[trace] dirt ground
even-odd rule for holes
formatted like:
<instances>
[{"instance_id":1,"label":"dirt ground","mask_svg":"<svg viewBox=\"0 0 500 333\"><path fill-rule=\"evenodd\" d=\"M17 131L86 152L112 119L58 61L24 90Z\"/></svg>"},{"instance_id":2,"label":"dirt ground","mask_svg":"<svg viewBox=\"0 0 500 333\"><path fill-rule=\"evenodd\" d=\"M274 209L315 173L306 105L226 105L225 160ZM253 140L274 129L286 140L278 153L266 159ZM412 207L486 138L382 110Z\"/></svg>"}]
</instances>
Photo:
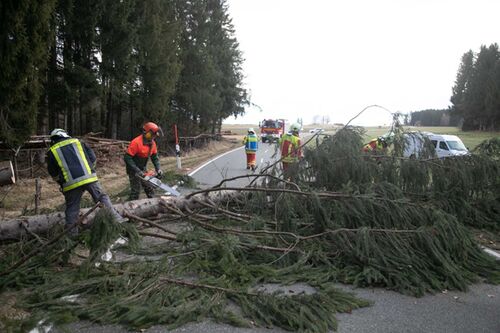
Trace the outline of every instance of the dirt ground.
<instances>
[{"instance_id":1,"label":"dirt ground","mask_svg":"<svg viewBox=\"0 0 500 333\"><path fill-rule=\"evenodd\" d=\"M35 211L35 179L23 178L13 185L0 187L0 220L12 218L24 215L33 215ZM241 145L242 136L238 135L223 136L222 141L212 141L207 147L200 149L194 149L181 156L182 170L176 170L176 160L174 156L160 158L162 169L171 176L183 175L216 155L235 148ZM117 153L108 164L97 168L97 172L101 185L114 203L119 203L126 199L129 189L129 182L125 170L125 166L122 153ZM49 177L40 178L41 186L41 197L38 212L40 214L64 210L64 198L59 189L59 185ZM85 194L82 200L82 207L93 205L90 195ZM147 169L154 169L150 161Z\"/></svg>"}]
</instances>

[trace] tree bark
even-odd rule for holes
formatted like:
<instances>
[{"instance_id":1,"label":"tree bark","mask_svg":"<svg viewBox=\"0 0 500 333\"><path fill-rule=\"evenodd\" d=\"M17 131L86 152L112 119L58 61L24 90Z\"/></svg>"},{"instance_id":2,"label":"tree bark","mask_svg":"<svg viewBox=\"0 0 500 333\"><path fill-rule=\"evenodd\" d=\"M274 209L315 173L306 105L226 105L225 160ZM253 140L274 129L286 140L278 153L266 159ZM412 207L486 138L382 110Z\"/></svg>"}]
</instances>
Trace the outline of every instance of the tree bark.
<instances>
[{"instance_id":1,"label":"tree bark","mask_svg":"<svg viewBox=\"0 0 500 333\"><path fill-rule=\"evenodd\" d=\"M169 211L165 206L173 206L182 211L195 209L203 206L200 201L213 205L213 203L228 200L236 195L239 195L239 191L228 191L222 190L217 192L205 193L201 193L190 198L180 197L165 197L146 199L142 199L114 205L114 207L120 215L125 216L127 212L139 217L147 218ZM29 216L8 220L0 221L0 241L19 240L31 234L43 234L55 225L64 223L65 217L64 211L49 214ZM94 212L87 217L86 221L92 221L96 212ZM81 209L80 215L85 214L89 209Z\"/></svg>"},{"instance_id":2,"label":"tree bark","mask_svg":"<svg viewBox=\"0 0 500 333\"><path fill-rule=\"evenodd\" d=\"M65 216L64 212L57 212L55 213L22 217L10 220L0 221L0 241L15 240L21 239L30 233L39 234L43 234L49 229L57 224L64 224ZM162 211L163 209L159 202L164 198L154 198L150 199L144 199L132 201L121 204L114 205L115 209L122 215L127 211L133 212L133 214L142 217L154 216ZM87 220L92 220L95 215L95 212L88 216ZM80 214L85 214L90 208L80 210Z\"/></svg>"},{"instance_id":3,"label":"tree bark","mask_svg":"<svg viewBox=\"0 0 500 333\"><path fill-rule=\"evenodd\" d=\"M8 161L4 161L0 162L0 186L12 184L14 184L16 180L11 160Z\"/></svg>"}]
</instances>

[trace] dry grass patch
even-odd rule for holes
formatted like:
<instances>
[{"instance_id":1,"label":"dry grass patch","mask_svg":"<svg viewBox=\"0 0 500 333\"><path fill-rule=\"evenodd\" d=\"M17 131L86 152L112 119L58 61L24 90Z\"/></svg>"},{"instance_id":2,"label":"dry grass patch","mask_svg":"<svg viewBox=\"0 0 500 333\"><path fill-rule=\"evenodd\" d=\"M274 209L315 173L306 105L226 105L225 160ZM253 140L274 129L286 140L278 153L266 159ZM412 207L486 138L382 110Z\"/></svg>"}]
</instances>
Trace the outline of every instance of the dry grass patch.
<instances>
[{"instance_id":1,"label":"dry grass patch","mask_svg":"<svg viewBox=\"0 0 500 333\"><path fill-rule=\"evenodd\" d=\"M18 183L12 186L8 186L0 187L0 220L12 218L22 215L33 215L35 206L35 179L21 179ZM161 160L162 168L166 171L174 171L178 174L186 174L194 168L217 155L241 146L242 137L238 136L225 137L220 141L211 142L204 148L191 150L182 155L182 170L176 170L176 160L175 156L163 157ZM123 201L124 195L128 190L129 182L125 169L125 165L122 156L116 156L113 162L97 168L97 172L100 183L104 190L112 199L117 198L115 201ZM57 211L64 210L64 198L59 189L59 185L49 178L41 178L41 197L39 209L39 213L48 213L52 211ZM92 201L89 194L85 193L82 199L82 207L90 205ZM148 164L148 169L155 169L151 163Z\"/></svg>"}]
</instances>

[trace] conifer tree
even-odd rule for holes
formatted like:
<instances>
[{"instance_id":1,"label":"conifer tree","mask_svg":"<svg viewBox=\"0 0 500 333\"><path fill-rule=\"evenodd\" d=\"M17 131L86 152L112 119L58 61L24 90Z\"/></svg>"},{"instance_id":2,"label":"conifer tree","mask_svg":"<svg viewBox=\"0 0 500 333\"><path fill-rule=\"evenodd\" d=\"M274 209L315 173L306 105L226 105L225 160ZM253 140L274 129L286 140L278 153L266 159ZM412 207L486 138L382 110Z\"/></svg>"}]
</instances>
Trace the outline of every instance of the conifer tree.
<instances>
[{"instance_id":1,"label":"conifer tree","mask_svg":"<svg viewBox=\"0 0 500 333\"><path fill-rule=\"evenodd\" d=\"M208 130L212 120L214 112L221 107L221 100L217 90L217 73L213 57L209 50L209 29L211 17L206 0L187 2L181 9L181 16L183 21L184 29L182 34L180 47L181 53L182 69L174 98L174 104L181 119L179 119L186 127L193 123L195 127L190 130L195 131L204 131Z\"/></svg>"},{"instance_id":2,"label":"conifer tree","mask_svg":"<svg viewBox=\"0 0 500 333\"><path fill-rule=\"evenodd\" d=\"M460 66L451 99L453 106L452 110L454 114L459 115L463 118L463 124L462 128L465 130L492 130L500 128L500 123L496 120L500 118L500 90L498 69L500 60L500 55L497 44L493 44L488 47L482 45L478 54L474 55L473 51L468 51L462 58L462 62Z\"/></svg>"},{"instance_id":3,"label":"conifer tree","mask_svg":"<svg viewBox=\"0 0 500 333\"><path fill-rule=\"evenodd\" d=\"M168 117L170 99L174 92L180 68L178 57L178 39L180 26L177 21L177 14L174 0L154 0L150 1L137 1L138 37L137 51L138 65L138 105L139 113L136 118L138 123L149 120L162 124Z\"/></svg>"},{"instance_id":4,"label":"conifer tree","mask_svg":"<svg viewBox=\"0 0 500 333\"><path fill-rule=\"evenodd\" d=\"M212 131L216 130L220 131L222 120L230 116L238 116L244 112L244 105L248 104L246 92L242 87L242 82L243 78L241 66L243 61L242 55L238 48L239 44L234 36L235 32L234 28L227 12L227 5L225 0L211 0L208 5L212 10L211 20L210 47L210 51L214 58L218 73L218 82L217 86L222 100L222 105L214 117L215 122Z\"/></svg>"},{"instance_id":5,"label":"conifer tree","mask_svg":"<svg viewBox=\"0 0 500 333\"><path fill-rule=\"evenodd\" d=\"M154 121L167 128L176 121L185 135L218 130L224 118L242 113L247 94L242 85L241 56L224 0L157 0L145 1L63 0L44 3L35 0L9 1L0 3L2 13L10 19L2 21L2 63L0 68L4 79L0 88L2 139L9 137L11 141L22 141L28 136L35 133L46 134L50 128L65 127L73 136L92 131L102 132L108 137L130 139L144 120Z\"/></svg>"},{"instance_id":6,"label":"conifer tree","mask_svg":"<svg viewBox=\"0 0 500 333\"><path fill-rule=\"evenodd\" d=\"M55 0L5 0L0 3L0 111L0 140L4 140L14 145L18 145L36 130L37 116L37 107L41 92L50 34L49 23L55 4Z\"/></svg>"},{"instance_id":7,"label":"conifer tree","mask_svg":"<svg viewBox=\"0 0 500 333\"><path fill-rule=\"evenodd\" d=\"M101 125L109 137L116 139L123 120L123 116L126 110L130 109L130 95L132 94L133 82L136 77L135 67L137 58L133 56L137 51L137 22L135 21L134 13L137 4L135 0L126 0L122 1L104 1L102 11L99 22L99 49L101 50L102 58L100 65L99 72L101 79L102 100L101 105L102 112L101 117L102 122Z\"/></svg>"},{"instance_id":8,"label":"conifer tree","mask_svg":"<svg viewBox=\"0 0 500 333\"><path fill-rule=\"evenodd\" d=\"M180 121L187 125L193 122L198 126L192 130L216 132L220 128L222 120L232 115L240 115L243 111L243 107L247 102L246 92L242 87L243 76L241 72L242 59L234 33L234 29L227 13L227 6L224 0L202 0L186 3L180 7L184 26L181 45L181 59L183 66L177 87L177 92L173 99L173 103Z\"/></svg>"}]
</instances>

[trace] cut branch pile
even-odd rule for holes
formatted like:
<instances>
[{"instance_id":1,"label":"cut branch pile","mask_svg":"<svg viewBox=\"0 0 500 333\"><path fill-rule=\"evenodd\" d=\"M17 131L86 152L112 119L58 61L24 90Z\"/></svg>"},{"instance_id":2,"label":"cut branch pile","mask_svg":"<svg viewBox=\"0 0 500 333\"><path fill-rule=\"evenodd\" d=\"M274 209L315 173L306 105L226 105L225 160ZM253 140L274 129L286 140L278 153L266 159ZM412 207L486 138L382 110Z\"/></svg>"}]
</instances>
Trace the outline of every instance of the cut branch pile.
<instances>
[{"instance_id":1,"label":"cut branch pile","mask_svg":"<svg viewBox=\"0 0 500 333\"><path fill-rule=\"evenodd\" d=\"M129 141L120 140L104 138L92 135L94 133L90 133L82 138L94 151L97 157L98 166L105 165L109 166L111 162L114 162L118 159L122 159L123 155L127 148Z\"/></svg>"},{"instance_id":2,"label":"cut branch pile","mask_svg":"<svg viewBox=\"0 0 500 333\"><path fill-rule=\"evenodd\" d=\"M133 328L143 328L163 324L171 328L205 318L240 326L277 326L291 331L324 332L336 328L335 312L350 312L369 303L336 288L334 284L340 282L363 286L384 287L415 296L447 289L466 290L468 285L477 281L500 283L500 264L481 250L469 231L467 226L484 227L498 233L500 208L500 171L498 159L482 154L442 160L429 158L417 160L403 159L397 148L381 156L362 155L362 132L355 128L344 128L335 135L325 139L314 149L306 151L305 158L286 182L282 180L278 168L257 176L259 185L242 189L221 187L196 192L182 199L160 199L153 204L150 213L132 209L125 211L131 223L117 225L106 211L98 212L91 227L79 237L90 250L90 254L74 261L80 245L73 239L65 238L44 247L44 251L15 267L20 253L29 253L57 236L57 225L44 235L5 245L1 251L6 255L0 261L0 287L4 290L23 290L26 294L17 305L32 311L31 320L47 319L59 323L85 319L100 323L117 323ZM258 288L263 284L287 285L297 282L311 286L315 292L294 294L283 292L267 293ZM129 244L117 250L114 262L103 262L99 259L120 235L129 238Z\"/></svg>"}]
</instances>

